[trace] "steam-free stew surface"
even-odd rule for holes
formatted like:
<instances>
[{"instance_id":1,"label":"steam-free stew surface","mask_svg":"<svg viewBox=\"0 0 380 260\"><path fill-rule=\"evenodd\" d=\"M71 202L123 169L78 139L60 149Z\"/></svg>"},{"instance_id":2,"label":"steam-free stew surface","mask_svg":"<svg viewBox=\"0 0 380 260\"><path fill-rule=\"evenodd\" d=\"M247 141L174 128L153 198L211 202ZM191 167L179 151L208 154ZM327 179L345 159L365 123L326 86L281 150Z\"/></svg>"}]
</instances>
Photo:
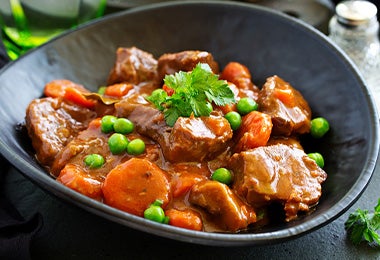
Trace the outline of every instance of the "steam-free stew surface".
<instances>
[{"instance_id":1,"label":"steam-free stew surface","mask_svg":"<svg viewBox=\"0 0 380 260\"><path fill-rule=\"evenodd\" d=\"M61 183L80 193L132 214L150 218L153 212L163 210L163 217L153 217L157 222L200 231L238 232L262 225L268 225L268 205L279 205L284 213L284 221L291 221L315 206L321 195L321 185L328 176L304 151L300 142L300 135L309 135L312 113L304 97L285 80L275 75L268 78L265 84L259 88L252 81L250 71L242 64L232 61L222 69L210 52L189 50L177 53L164 54L156 59L149 53L134 47L117 49L115 64L110 70L107 85L102 93L91 93L77 82L66 79L59 79L46 83L44 97L32 101L26 111L26 126L39 162ZM206 100L211 106L210 114L198 116L194 113L176 118L172 123L168 121L168 103L159 109L149 97L156 89L162 89L168 101L178 91L164 84L164 77L180 72L192 73L198 65L207 67L229 90L234 102L222 105ZM104 116L112 116L111 120L123 118L133 123L133 130L122 134L102 129ZM237 106L239 100L247 98L256 102L257 106L251 111L243 105ZM227 114L233 112L239 119L237 129L232 130ZM133 140L139 140L139 147L125 148ZM215 171L231 176L218 177ZM100 162L91 163L94 158L101 158Z\"/></svg>"}]
</instances>

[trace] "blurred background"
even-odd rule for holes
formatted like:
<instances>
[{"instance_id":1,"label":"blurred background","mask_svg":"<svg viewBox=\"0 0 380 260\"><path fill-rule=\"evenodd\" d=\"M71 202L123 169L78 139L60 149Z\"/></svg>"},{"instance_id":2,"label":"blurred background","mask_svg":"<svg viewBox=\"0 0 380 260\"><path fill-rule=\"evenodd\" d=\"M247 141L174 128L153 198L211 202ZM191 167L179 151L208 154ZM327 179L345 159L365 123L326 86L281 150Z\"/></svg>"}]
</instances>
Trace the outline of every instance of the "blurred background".
<instances>
[{"instance_id":1,"label":"blurred background","mask_svg":"<svg viewBox=\"0 0 380 260\"><path fill-rule=\"evenodd\" d=\"M168 0L161 1L155 0L68 0L62 1L40 0L0 0L0 24L2 28L1 32L0 53L0 65L6 63L9 59L14 60L27 51L41 44L58 35L67 29L74 28L81 24L106 15L143 5L170 1ZM264 6L297 18L313 26L325 34L329 33L328 25L331 18L335 12L335 6L342 1L334 0L240 0L235 2L244 2ZM376 5L379 10L379 1L368 0ZM3 50L5 45L6 51ZM379 11L377 14L379 18Z\"/></svg>"}]
</instances>

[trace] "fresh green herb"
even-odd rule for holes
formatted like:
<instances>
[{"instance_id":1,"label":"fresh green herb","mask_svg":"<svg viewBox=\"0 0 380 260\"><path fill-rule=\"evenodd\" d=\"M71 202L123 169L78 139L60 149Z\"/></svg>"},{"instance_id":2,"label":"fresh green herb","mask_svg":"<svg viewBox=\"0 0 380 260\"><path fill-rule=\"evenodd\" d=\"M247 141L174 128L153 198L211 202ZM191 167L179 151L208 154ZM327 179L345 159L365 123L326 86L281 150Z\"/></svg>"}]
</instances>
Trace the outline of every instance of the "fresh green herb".
<instances>
[{"instance_id":1,"label":"fresh green herb","mask_svg":"<svg viewBox=\"0 0 380 260\"><path fill-rule=\"evenodd\" d=\"M147 99L155 105L159 110L163 111L166 123L170 126L174 125L179 116L190 117L192 114L197 117L202 116L209 116L212 111L211 101L217 105L222 106L236 102L232 91L225 80L219 80L218 75L214 74L208 64L202 63L198 63L194 69L190 72L186 72L182 71L178 72L173 75L166 75L164 81L166 86L174 90L173 94L169 96L165 91L158 90L153 92Z\"/></svg>"},{"instance_id":2,"label":"fresh green herb","mask_svg":"<svg viewBox=\"0 0 380 260\"><path fill-rule=\"evenodd\" d=\"M380 199L379 199L373 213L369 213L368 210L357 209L357 210L349 215L349 217L345 223L346 230L350 232L350 237L351 241L355 244L359 244L363 241L366 241L370 243L375 243L380 246L380 238L377 232L380 228Z\"/></svg>"}]
</instances>

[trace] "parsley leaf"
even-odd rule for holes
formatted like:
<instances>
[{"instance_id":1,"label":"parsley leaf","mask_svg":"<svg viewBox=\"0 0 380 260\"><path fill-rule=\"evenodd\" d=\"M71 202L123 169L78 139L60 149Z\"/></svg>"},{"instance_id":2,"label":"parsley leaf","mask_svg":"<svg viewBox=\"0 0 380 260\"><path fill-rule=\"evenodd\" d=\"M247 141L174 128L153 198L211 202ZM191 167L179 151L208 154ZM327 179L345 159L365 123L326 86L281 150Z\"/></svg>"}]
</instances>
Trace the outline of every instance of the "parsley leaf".
<instances>
[{"instance_id":1,"label":"parsley leaf","mask_svg":"<svg viewBox=\"0 0 380 260\"><path fill-rule=\"evenodd\" d=\"M166 98L167 98L167 94L164 90L160 89L157 89L153 91L150 96L146 98L146 99L154 104L160 111L164 110L164 107L161 106L162 103L165 102Z\"/></svg>"},{"instance_id":2,"label":"parsley leaf","mask_svg":"<svg viewBox=\"0 0 380 260\"><path fill-rule=\"evenodd\" d=\"M194 69L190 72L179 71L173 75L166 75L164 79L165 85L175 91L170 97L165 91L161 89L153 91L154 92L146 99L151 102L160 110L164 112L164 117L168 126L173 126L178 118L179 117L189 117L193 115L197 117L202 116L209 116L212 111L211 101L217 105L222 106L236 102L232 91L225 80L219 80L218 75L214 74L208 64L204 63L198 63Z\"/></svg>"},{"instance_id":3,"label":"parsley leaf","mask_svg":"<svg viewBox=\"0 0 380 260\"><path fill-rule=\"evenodd\" d=\"M380 237L377 232L380 228L380 199L379 199L373 213L369 213L368 210L357 209L357 210L349 215L349 217L345 223L345 227L347 231L350 231L350 239L354 244L358 244L364 241L371 243L373 242L380 246Z\"/></svg>"}]
</instances>

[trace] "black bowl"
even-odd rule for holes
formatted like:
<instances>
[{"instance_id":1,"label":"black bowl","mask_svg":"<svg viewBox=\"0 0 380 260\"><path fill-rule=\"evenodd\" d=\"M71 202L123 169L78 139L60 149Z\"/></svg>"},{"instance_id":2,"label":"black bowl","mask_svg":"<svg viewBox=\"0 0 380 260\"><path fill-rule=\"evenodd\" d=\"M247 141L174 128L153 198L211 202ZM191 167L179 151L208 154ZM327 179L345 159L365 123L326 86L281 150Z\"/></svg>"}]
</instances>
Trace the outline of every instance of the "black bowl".
<instances>
[{"instance_id":1,"label":"black bowl","mask_svg":"<svg viewBox=\"0 0 380 260\"><path fill-rule=\"evenodd\" d=\"M5 67L0 73L0 116L1 120L0 147L1 153L26 176L47 191L62 199L105 218L127 226L153 234L187 242L212 245L253 245L277 242L293 238L314 230L337 218L357 200L369 182L375 166L379 148L379 122L373 99L353 63L323 35L310 26L290 17L264 8L242 3L212 1L202 2L165 3L132 9L91 23L68 33L38 48ZM41 96L44 84L53 79L64 78L80 83L93 90L104 84L115 59L115 50L120 46L128 47L133 45L152 53L157 57L164 53L193 49L205 50L212 53L221 66L233 60L246 64L252 72L254 82L260 86L267 77L277 74L302 92L314 112L313 116L324 116L331 124L331 130L323 140L310 144L311 149L321 152L326 160L327 181L323 185L323 195L315 211L290 223L279 223L262 228L251 233L229 234L198 232L155 223L115 209L73 191L57 182L35 161L29 140L16 126L24 121L25 109L30 101Z\"/></svg>"}]
</instances>

